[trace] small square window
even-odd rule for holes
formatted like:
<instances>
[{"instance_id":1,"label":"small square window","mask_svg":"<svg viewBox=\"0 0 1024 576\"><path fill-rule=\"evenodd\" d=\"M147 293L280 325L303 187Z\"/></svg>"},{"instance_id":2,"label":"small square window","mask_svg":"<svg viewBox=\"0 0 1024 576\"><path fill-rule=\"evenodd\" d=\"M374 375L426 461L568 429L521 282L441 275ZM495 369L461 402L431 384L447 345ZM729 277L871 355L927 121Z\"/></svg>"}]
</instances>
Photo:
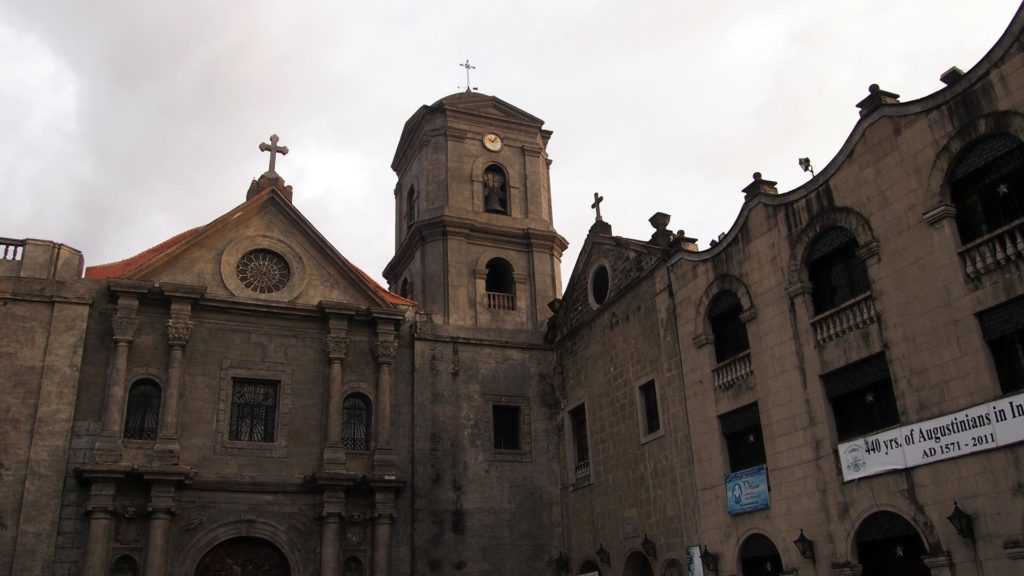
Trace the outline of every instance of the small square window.
<instances>
[{"instance_id":1,"label":"small square window","mask_svg":"<svg viewBox=\"0 0 1024 576\"><path fill-rule=\"evenodd\" d=\"M766 463L766 458L758 406L756 402L719 416L722 433L726 443L730 468L730 472L735 472L755 467Z\"/></svg>"},{"instance_id":2,"label":"small square window","mask_svg":"<svg viewBox=\"0 0 1024 576\"><path fill-rule=\"evenodd\" d=\"M498 450L521 450L521 410L520 406L499 405L495 404L492 409L493 425L493 449Z\"/></svg>"},{"instance_id":3,"label":"small square window","mask_svg":"<svg viewBox=\"0 0 1024 576\"><path fill-rule=\"evenodd\" d=\"M654 380L650 380L638 387L641 406L641 431L643 436L649 436L660 431L660 416L656 386Z\"/></svg>"},{"instance_id":4,"label":"small square window","mask_svg":"<svg viewBox=\"0 0 1024 576\"><path fill-rule=\"evenodd\" d=\"M238 379L233 381L232 389L229 434L229 440L235 441L273 443L275 439L278 396L278 382Z\"/></svg>"},{"instance_id":5,"label":"small square window","mask_svg":"<svg viewBox=\"0 0 1024 576\"><path fill-rule=\"evenodd\" d=\"M828 398L832 406L838 440L843 441L872 433L899 424L899 416L887 362L884 354L879 354L851 364L822 377Z\"/></svg>"}]
</instances>

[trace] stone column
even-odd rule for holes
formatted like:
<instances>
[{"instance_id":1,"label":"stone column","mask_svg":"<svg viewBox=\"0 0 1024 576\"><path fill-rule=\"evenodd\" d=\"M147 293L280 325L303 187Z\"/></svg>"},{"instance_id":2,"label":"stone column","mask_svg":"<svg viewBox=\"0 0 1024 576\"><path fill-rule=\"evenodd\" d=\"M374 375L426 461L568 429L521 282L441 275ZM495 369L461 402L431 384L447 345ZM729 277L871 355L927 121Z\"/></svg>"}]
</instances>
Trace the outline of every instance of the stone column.
<instances>
[{"instance_id":1,"label":"stone column","mask_svg":"<svg viewBox=\"0 0 1024 576\"><path fill-rule=\"evenodd\" d=\"M190 339L194 324L190 321L191 309L193 295L189 292L186 297L181 297L178 291L174 291L171 300L170 318L166 323L169 351L167 370L167 380L165 384L160 414L159 433L153 448L156 462L164 464L174 464L178 462L179 445L178 440L179 405L182 382L182 363L185 348ZM165 293L169 292L171 288L165 288Z\"/></svg>"},{"instance_id":2,"label":"stone column","mask_svg":"<svg viewBox=\"0 0 1024 576\"><path fill-rule=\"evenodd\" d=\"M394 492L386 489L382 490L378 489L374 494L374 529L372 562L373 566L371 576L390 576L390 558L392 527L396 512Z\"/></svg>"},{"instance_id":3,"label":"stone column","mask_svg":"<svg viewBox=\"0 0 1024 576\"><path fill-rule=\"evenodd\" d=\"M953 563L950 554L944 551L934 553L923 556L922 560L929 569L931 576L952 576L952 569Z\"/></svg>"},{"instance_id":4,"label":"stone column","mask_svg":"<svg viewBox=\"0 0 1024 576\"><path fill-rule=\"evenodd\" d=\"M325 444L322 456L322 469L327 472L345 472L345 452L341 444L342 428L343 382L343 362L347 356L348 340L345 336L345 332L333 332L326 338L324 349L329 361L328 402L326 424Z\"/></svg>"},{"instance_id":5,"label":"stone column","mask_svg":"<svg viewBox=\"0 0 1024 576\"><path fill-rule=\"evenodd\" d=\"M126 378L130 346L139 323L138 313L139 301L138 293L118 293L117 312L112 321L115 350L110 359L107 375L106 401L101 434L96 446L96 461L103 463L119 462L121 455L121 435L126 389ZM116 291L115 285L111 284L111 290Z\"/></svg>"},{"instance_id":6,"label":"stone column","mask_svg":"<svg viewBox=\"0 0 1024 576\"><path fill-rule=\"evenodd\" d=\"M149 514L149 536L144 574L148 576L163 576L167 575L169 541L172 516L175 512L175 485L170 482L157 482L152 485L150 501L148 508Z\"/></svg>"},{"instance_id":7,"label":"stone column","mask_svg":"<svg viewBox=\"0 0 1024 576\"><path fill-rule=\"evenodd\" d=\"M377 363L378 371L375 418L375 445L373 457L373 469L375 473L389 475L395 473L396 469L392 443L391 406L391 367L397 352L397 346L393 325L380 323L378 327L378 339L373 348Z\"/></svg>"},{"instance_id":8,"label":"stone column","mask_svg":"<svg viewBox=\"0 0 1024 576\"><path fill-rule=\"evenodd\" d=\"M93 482L90 487L87 511L89 519L85 554L81 575L86 576L106 576L108 569L108 561L114 517L114 499L116 491L116 486L114 480L108 480Z\"/></svg>"},{"instance_id":9,"label":"stone column","mask_svg":"<svg viewBox=\"0 0 1024 576\"><path fill-rule=\"evenodd\" d=\"M339 576L340 570L340 556L341 534L345 503L345 492L337 490L323 492L321 549L321 576Z\"/></svg>"}]
</instances>

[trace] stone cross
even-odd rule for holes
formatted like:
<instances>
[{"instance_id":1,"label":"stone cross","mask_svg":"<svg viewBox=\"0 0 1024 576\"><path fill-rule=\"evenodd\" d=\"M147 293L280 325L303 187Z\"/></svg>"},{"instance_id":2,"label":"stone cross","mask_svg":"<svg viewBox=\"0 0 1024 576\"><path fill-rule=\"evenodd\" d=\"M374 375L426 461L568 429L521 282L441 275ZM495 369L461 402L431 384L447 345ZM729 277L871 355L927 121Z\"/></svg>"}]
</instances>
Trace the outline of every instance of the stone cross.
<instances>
[{"instance_id":1,"label":"stone cross","mask_svg":"<svg viewBox=\"0 0 1024 576\"><path fill-rule=\"evenodd\" d=\"M465 63L458 64L460 67L464 67L466 70L467 81L466 82L466 93L471 92L470 75L470 70L476 67L471 65L468 58Z\"/></svg>"},{"instance_id":2,"label":"stone cross","mask_svg":"<svg viewBox=\"0 0 1024 576\"><path fill-rule=\"evenodd\" d=\"M596 221L602 221L601 213L600 208L600 204L605 199L596 192L594 194L594 202L590 207L596 210Z\"/></svg>"},{"instance_id":3,"label":"stone cross","mask_svg":"<svg viewBox=\"0 0 1024 576\"><path fill-rule=\"evenodd\" d=\"M270 155L269 168L268 172L271 173L276 174L275 168L276 164L276 155L279 153L286 156L289 150L286 146L278 146L279 137L275 134L270 135L270 144L264 143L260 143L259 147L260 151L269 151Z\"/></svg>"}]
</instances>

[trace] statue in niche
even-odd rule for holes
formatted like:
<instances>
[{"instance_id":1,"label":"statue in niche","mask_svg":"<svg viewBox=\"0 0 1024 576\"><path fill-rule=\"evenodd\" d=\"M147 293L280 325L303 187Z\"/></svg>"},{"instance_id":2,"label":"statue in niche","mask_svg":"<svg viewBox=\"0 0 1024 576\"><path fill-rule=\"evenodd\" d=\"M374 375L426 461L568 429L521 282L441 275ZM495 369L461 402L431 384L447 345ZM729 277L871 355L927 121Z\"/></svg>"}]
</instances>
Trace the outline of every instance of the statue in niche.
<instances>
[{"instance_id":1,"label":"statue in niche","mask_svg":"<svg viewBox=\"0 0 1024 576\"><path fill-rule=\"evenodd\" d=\"M507 178L503 170L497 166L491 165L485 170L483 175L484 195L484 207L486 212L490 212L508 214L508 191Z\"/></svg>"}]
</instances>

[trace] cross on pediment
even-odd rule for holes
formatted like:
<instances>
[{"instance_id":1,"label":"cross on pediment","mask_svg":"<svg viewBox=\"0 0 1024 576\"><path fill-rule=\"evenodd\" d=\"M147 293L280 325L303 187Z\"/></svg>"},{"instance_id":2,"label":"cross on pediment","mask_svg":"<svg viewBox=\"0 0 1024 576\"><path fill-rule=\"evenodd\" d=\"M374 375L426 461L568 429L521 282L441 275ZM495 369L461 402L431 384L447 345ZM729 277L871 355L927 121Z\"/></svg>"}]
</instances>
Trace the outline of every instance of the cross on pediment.
<instances>
[{"instance_id":1,"label":"cross on pediment","mask_svg":"<svg viewBox=\"0 0 1024 576\"><path fill-rule=\"evenodd\" d=\"M466 92L469 93L476 89L475 87L471 87L470 78L470 70L476 68L475 66L471 65L468 59L464 63L460 63L459 66L466 69Z\"/></svg>"},{"instance_id":2,"label":"cross on pediment","mask_svg":"<svg viewBox=\"0 0 1024 576\"><path fill-rule=\"evenodd\" d=\"M270 152L269 168L268 173L276 174L276 156L279 152L282 155L286 155L290 150L285 146L278 146L279 137L275 134L270 135L270 144L264 143L260 143L259 147L260 151Z\"/></svg>"},{"instance_id":3,"label":"cross on pediment","mask_svg":"<svg viewBox=\"0 0 1024 576\"><path fill-rule=\"evenodd\" d=\"M596 212L596 216L595 221L603 221L601 216L600 205L604 200L603 196L600 196L596 191L594 194L594 202L591 206Z\"/></svg>"}]
</instances>

